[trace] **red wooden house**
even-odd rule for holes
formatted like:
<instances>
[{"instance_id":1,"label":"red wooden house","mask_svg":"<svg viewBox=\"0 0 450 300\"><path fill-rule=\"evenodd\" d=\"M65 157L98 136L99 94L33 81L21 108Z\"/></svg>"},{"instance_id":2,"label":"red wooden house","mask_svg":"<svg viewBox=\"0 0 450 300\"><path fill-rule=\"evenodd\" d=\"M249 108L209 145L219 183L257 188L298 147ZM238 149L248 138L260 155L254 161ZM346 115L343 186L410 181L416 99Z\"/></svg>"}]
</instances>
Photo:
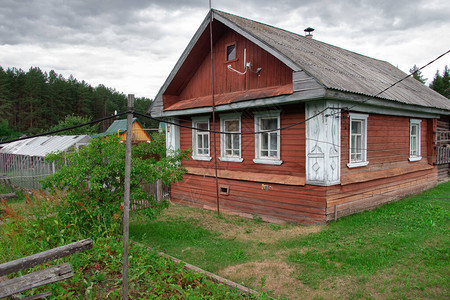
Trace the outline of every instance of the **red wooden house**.
<instances>
[{"instance_id":1,"label":"red wooden house","mask_svg":"<svg viewBox=\"0 0 450 300\"><path fill-rule=\"evenodd\" d=\"M243 214L256 215L268 220L280 220L309 223L321 223L433 187L437 181L437 169L433 162L435 155L433 145L437 117L450 114L450 101L414 79L409 78L391 87L393 83L407 75L387 62L374 59L287 31L216 10L212 10L213 60L210 56L210 14L206 17L159 92L150 110L152 117L164 118L176 124L194 127L200 130L168 125L167 132L168 149L179 148L192 148L192 159L181 162L188 170L183 181L171 186L171 197L173 201L207 208L216 209L217 202L215 160L217 164L220 209ZM202 131L215 128L225 134ZM215 115L213 124L213 94ZM212 90L212 77L214 81L214 94Z\"/></svg>"}]
</instances>

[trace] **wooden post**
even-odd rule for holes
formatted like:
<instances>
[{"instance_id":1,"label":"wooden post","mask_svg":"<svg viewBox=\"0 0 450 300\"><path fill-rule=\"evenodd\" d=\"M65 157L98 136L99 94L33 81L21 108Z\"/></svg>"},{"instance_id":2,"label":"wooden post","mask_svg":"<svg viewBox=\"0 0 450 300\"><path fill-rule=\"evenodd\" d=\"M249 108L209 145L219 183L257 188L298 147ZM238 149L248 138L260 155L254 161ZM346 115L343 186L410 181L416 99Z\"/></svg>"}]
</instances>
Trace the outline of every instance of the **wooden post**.
<instances>
[{"instance_id":1,"label":"wooden post","mask_svg":"<svg viewBox=\"0 0 450 300\"><path fill-rule=\"evenodd\" d=\"M160 178L158 181L157 179L156 186L156 200L157 202L161 202L163 197L162 185L162 181Z\"/></svg>"},{"instance_id":2,"label":"wooden post","mask_svg":"<svg viewBox=\"0 0 450 300\"><path fill-rule=\"evenodd\" d=\"M126 138L126 149L125 162L124 203L123 228L123 288L122 299L128 299L128 261L129 239L129 219L130 197L130 188L131 160L131 155L132 133L132 125L134 106L134 95L129 93L128 98L127 127Z\"/></svg>"}]
</instances>

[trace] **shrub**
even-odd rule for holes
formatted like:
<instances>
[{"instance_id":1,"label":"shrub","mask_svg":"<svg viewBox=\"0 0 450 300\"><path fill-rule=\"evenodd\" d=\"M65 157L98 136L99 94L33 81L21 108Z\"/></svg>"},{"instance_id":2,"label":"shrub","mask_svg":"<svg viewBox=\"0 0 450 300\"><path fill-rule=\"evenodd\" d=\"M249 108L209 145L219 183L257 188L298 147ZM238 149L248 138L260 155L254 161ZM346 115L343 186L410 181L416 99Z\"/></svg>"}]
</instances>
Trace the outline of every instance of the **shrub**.
<instances>
[{"instance_id":1,"label":"shrub","mask_svg":"<svg viewBox=\"0 0 450 300\"><path fill-rule=\"evenodd\" d=\"M89 145L75 152L50 154L45 157L47 161L56 163L60 168L57 172L43 180L43 188L53 191L60 190L67 191L57 212L58 219L66 225L72 224L78 227L82 233L92 238L119 229L123 208L125 165L125 145L115 136L93 138ZM185 170L178 162L188 157L188 152L180 150L169 156L165 155L164 137L158 135L153 142L139 144L132 147L131 177L130 190L130 201L137 200L142 200L150 202L150 207L142 211L152 218L168 205L164 201L156 202L154 198L143 191L142 184L147 183L152 183L160 179L166 184L181 180Z\"/></svg>"}]
</instances>

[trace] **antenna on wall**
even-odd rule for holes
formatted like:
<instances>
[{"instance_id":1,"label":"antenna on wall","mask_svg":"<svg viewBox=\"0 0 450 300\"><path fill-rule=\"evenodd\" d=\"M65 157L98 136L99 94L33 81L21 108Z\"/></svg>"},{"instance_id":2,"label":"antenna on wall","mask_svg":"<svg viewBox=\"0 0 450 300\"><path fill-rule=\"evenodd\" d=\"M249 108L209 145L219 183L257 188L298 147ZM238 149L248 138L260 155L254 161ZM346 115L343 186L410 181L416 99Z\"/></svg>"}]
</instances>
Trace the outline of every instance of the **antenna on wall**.
<instances>
[{"instance_id":1,"label":"antenna on wall","mask_svg":"<svg viewBox=\"0 0 450 300\"><path fill-rule=\"evenodd\" d=\"M244 48L244 70L245 71L241 72L231 67L231 64L227 66L229 70L233 71L241 75L245 75L247 72L247 70L249 70L254 73L260 76L260 71L261 73L262 68L257 68L257 70L256 71L252 70L251 66L252 66L251 62L247 62L246 57L246 48Z\"/></svg>"}]
</instances>

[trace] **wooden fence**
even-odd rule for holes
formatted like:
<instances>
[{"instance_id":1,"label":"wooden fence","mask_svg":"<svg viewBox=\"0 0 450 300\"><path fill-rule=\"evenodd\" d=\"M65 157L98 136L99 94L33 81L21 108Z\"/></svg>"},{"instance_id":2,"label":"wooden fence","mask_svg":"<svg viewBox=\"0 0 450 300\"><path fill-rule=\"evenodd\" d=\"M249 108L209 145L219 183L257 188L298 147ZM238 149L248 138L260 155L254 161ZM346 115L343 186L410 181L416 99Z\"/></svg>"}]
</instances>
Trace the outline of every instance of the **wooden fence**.
<instances>
[{"instance_id":1,"label":"wooden fence","mask_svg":"<svg viewBox=\"0 0 450 300\"><path fill-rule=\"evenodd\" d=\"M436 153L437 155L436 160L436 164L440 165L441 164L449 164L450 162L450 131L438 131L436 134Z\"/></svg>"},{"instance_id":2,"label":"wooden fence","mask_svg":"<svg viewBox=\"0 0 450 300\"><path fill-rule=\"evenodd\" d=\"M24 155L19 155L7 153L0 153L0 173L8 177L13 185L26 189L41 189L40 180L54 173L57 169L54 164L46 163L43 157L39 157Z\"/></svg>"},{"instance_id":3,"label":"wooden fence","mask_svg":"<svg viewBox=\"0 0 450 300\"><path fill-rule=\"evenodd\" d=\"M24 291L69 278L73 276L72 266L68 263L59 265L31 273L26 275L0 282L0 298L11 296L16 299L25 299L18 296L18 294ZM19 259L5 263L0 265L0 276L3 276L36 266L51 261L70 255L77 252L84 251L93 247L91 238L80 241L39 253ZM32 299L39 299L50 296L52 294L48 292L32 296Z\"/></svg>"}]
</instances>

